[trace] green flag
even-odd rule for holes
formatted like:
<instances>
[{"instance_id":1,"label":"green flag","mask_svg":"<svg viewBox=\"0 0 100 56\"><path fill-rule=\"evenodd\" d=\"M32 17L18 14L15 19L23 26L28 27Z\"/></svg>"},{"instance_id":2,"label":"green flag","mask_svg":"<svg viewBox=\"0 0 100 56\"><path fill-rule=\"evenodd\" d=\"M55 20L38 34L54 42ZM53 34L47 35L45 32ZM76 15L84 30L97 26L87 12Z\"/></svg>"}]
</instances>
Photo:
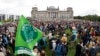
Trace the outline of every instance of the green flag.
<instances>
[{"instance_id":1,"label":"green flag","mask_svg":"<svg viewBox=\"0 0 100 56\"><path fill-rule=\"evenodd\" d=\"M35 27L31 25L31 23L23 16L21 16L19 20L17 30L15 42L15 55L18 54L27 54L32 56L33 55L32 52L33 48L35 44L40 38L41 36L42 38L42 32Z\"/></svg>"}]
</instances>

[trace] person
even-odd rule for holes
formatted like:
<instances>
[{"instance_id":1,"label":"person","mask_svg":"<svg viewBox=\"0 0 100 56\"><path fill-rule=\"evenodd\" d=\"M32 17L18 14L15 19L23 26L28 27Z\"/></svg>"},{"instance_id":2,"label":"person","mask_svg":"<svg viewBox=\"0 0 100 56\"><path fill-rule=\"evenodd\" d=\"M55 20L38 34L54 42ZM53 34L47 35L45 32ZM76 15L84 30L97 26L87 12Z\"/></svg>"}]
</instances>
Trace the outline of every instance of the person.
<instances>
[{"instance_id":1,"label":"person","mask_svg":"<svg viewBox=\"0 0 100 56\"><path fill-rule=\"evenodd\" d=\"M87 50L89 49L88 46L89 45L84 45L82 48L81 52L81 56L88 56L89 51Z\"/></svg>"},{"instance_id":2,"label":"person","mask_svg":"<svg viewBox=\"0 0 100 56\"><path fill-rule=\"evenodd\" d=\"M94 28L92 26L90 30L91 37L95 37L96 33Z\"/></svg>"},{"instance_id":3,"label":"person","mask_svg":"<svg viewBox=\"0 0 100 56\"><path fill-rule=\"evenodd\" d=\"M67 43L62 42L62 56L66 56L68 53L68 47Z\"/></svg>"},{"instance_id":4,"label":"person","mask_svg":"<svg viewBox=\"0 0 100 56\"><path fill-rule=\"evenodd\" d=\"M75 56L81 56L81 48L82 50L81 42L77 44L76 47L76 52Z\"/></svg>"},{"instance_id":5,"label":"person","mask_svg":"<svg viewBox=\"0 0 100 56\"><path fill-rule=\"evenodd\" d=\"M89 56L97 56L97 50L95 46L95 43L93 41L92 46L89 50Z\"/></svg>"},{"instance_id":6,"label":"person","mask_svg":"<svg viewBox=\"0 0 100 56\"><path fill-rule=\"evenodd\" d=\"M46 37L44 37L40 39L38 43L39 50L40 49L44 49L46 45L46 39L43 39Z\"/></svg>"},{"instance_id":7,"label":"person","mask_svg":"<svg viewBox=\"0 0 100 56\"><path fill-rule=\"evenodd\" d=\"M1 36L0 39L0 47L3 47L3 41Z\"/></svg>"},{"instance_id":8,"label":"person","mask_svg":"<svg viewBox=\"0 0 100 56\"><path fill-rule=\"evenodd\" d=\"M1 45L0 48L0 56L5 56L5 52L4 54L3 49Z\"/></svg>"},{"instance_id":9,"label":"person","mask_svg":"<svg viewBox=\"0 0 100 56\"><path fill-rule=\"evenodd\" d=\"M52 56L55 56L55 53L54 53L56 46L56 40L52 40Z\"/></svg>"},{"instance_id":10,"label":"person","mask_svg":"<svg viewBox=\"0 0 100 56\"><path fill-rule=\"evenodd\" d=\"M66 43L67 41L67 39L66 34L63 34L63 37L61 39L62 42Z\"/></svg>"},{"instance_id":11,"label":"person","mask_svg":"<svg viewBox=\"0 0 100 56\"><path fill-rule=\"evenodd\" d=\"M55 51L55 56L62 56L62 50L61 52L62 46L62 44L60 40L58 39L56 43L57 43L56 46L55 50L54 53Z\"/></svg>"},{"instance_id":12,"label":"person","mask_svg":"<svg viewBox=\"0 0 100 56\"><path fill-rule=\"evenodd\" d=\"M51 31L48 35L50 41L51 37L52 39L52 35Z\"/></svg>"},{"instance_id":13,"label":"person","mask_svg":"<svg viewBox=\"0 0 100 56\"><path fill-rule=\"evenodd\" d=\"M6 51L6 56L12 56L11 52L8 48Z\"/></svg>"},{"instance_id":14,"label":"person","mask_svg":"<svg viewBox=\"0 0 100 56\"><path fill-rule=\"evenodd\" d=\"M33 55L34 56L40 56L40 54L39 50L37 46L34 46L33 49L33 53L32 51Z\"/></svg>"},{"instance_id":15,"label":"person","mask_svg":"<svg viewBox=\"0 0 100 56\"><path fill-rule=\"evenodd\" d=\"M56 40L52 40L52 50L55 50L56 44Z\"/></svg>"},{"instance_id":16,"label":"person","mask_svg":"<svg viewBox=\"0 0 100 56\"><path fill-rule=\"evenodd\" d=\"M37 45L39 48L40 49L44 49L45 48L47 43L46 38L47 40L45 33L43 33L43 35L41 39L39 40Z\"/></svg>"},{"instance_id":17,"label":"person","mask_svg":"<svg viewBox=\"0 0 100 56\"><path fill-rule=\"evenodd\" d=\"M77 39L77 34L78 36L77 31L76 27L72 27L72 41L76 41Z\"/></svg>"},{"instance_id":18,"label":"person","mask_svg":"<svg viewBox=\"0 0 100 56\"><path fill-rule=\"evenodd\" d=\"M9 40L7 35L6 34L2 34L2 40L6 49L7 49L7 45L9 45Z\"/></svg>"},{"instance_id":19,"label":"person","mask_svg":"<svg viewBox=\"0 0 100 56\"><path fill-rule=\"evenodd\" d=\"M52 34L51 38L49 40L49 47L52 51L52 44L53 42L51 41L56 39L56 38L54 34Z\"/></svg>"},{"instance_id":20,"label":"person","mask_svg":"<svg viewBox=\"0 0 100 56\"><path fill-rule=\"evenodd\" d=\"M45 50L42 49L41 52L41 56L46 56L46 54Z\"/></svg>"},{"instance_id":21,"label":"person","mask_svg":"<svg viewBox=\"0 0 100 56\"><path fill-rule=\"evenodd\" d=\"M87 45L90 41L91 40L90 37L89 31L86 31L83 37L83 45Z\"/></svg>"}]
</instances>

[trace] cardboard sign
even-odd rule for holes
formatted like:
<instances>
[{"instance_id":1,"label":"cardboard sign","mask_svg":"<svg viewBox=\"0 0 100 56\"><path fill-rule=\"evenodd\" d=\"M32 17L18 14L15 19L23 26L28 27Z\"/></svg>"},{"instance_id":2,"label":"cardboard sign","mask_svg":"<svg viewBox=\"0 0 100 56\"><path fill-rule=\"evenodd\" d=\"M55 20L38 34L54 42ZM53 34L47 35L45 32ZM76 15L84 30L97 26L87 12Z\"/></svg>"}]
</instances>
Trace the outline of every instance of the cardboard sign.
<instances>
[{"instance_id":1,"label":"cardboard sign","mask_svg":"<svg viewBox=\"0 0 100 56\"><path fill-rule=\"evenodd\" d=\"M15 28L13 27L8 27L9 32L15 32Z\"/></svg>"}]
</instances>

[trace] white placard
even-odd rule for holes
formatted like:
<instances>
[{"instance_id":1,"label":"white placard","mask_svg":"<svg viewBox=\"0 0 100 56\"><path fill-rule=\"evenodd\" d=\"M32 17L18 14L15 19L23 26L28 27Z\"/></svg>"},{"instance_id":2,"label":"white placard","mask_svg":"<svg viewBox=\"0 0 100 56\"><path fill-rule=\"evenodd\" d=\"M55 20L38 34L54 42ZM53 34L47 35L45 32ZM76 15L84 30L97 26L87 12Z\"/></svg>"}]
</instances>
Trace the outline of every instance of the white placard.
<instances>
[{"instance_id":1,"label":"white placard","mask_svg":"<svg viewBox=\"0 0 100 56\"><path fill-rule=\"evenodd\" d=\"M13 27L8 27L9 32L15 32L15 28Z\"/></svg>"}]
</instances>

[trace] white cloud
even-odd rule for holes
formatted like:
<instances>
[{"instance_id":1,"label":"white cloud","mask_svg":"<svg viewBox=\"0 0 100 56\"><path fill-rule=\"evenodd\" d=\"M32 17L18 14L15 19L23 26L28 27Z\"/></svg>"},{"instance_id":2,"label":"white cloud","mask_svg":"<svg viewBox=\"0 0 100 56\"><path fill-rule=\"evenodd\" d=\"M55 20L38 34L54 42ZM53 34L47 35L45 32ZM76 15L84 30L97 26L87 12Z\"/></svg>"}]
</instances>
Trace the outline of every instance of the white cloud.
<instances>
[{"instance_id":1,"label":"white cloud","mask_svg":"<svg viewBox=\"0 0 100 56\"><path fill-rule=\"evenodd\" d=\"M100 2L99 0L0 0L0 13L15 14L23 14L27 16L31 16L31 8L36 5L38 5L36 6L40 9L38 10L46 10L47 6L53 6L58 7L58 5L61 10L67 9L67 7L70 7L68 6L73 7L74 13L74 15L78 15L82 12L92 9L94 9L98 11L100 11L99 5L100 5L99 1ZM97 14L99 14L98 12Z\"/></svg>"}]
</instances>

